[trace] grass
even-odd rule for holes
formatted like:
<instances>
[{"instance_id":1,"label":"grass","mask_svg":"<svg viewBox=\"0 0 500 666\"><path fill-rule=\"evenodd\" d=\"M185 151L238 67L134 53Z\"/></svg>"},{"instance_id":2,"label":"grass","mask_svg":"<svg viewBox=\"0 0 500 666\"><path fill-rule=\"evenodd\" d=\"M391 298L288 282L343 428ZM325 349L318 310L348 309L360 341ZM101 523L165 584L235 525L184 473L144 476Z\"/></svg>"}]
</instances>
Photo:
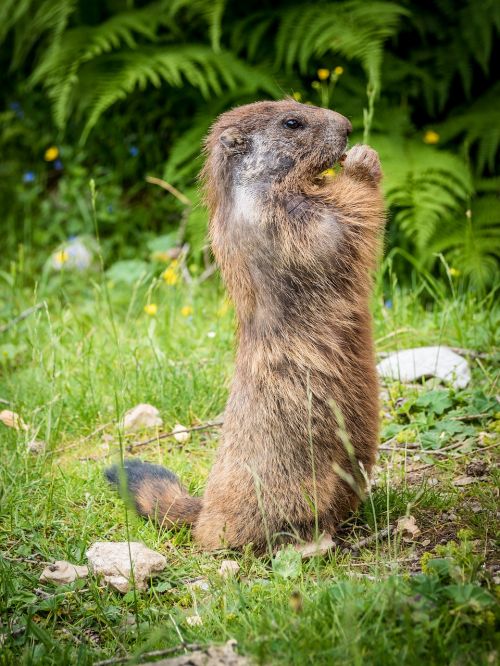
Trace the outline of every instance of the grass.
<instances>
[{"instance_id":1,"label":"grass","mask_svg":"<svg viewBox=\"0 0 500 666\"><path fill-rule=\"evenodd\" d=\"M263 664L492 664L498 658L498 558L494 540L497 534L498 472L495 466L499 429L495 348L499 317L493 293L483 298L422 276L411 289L401 290L385 267L385 299L380 280L374 305L378 351L386 351L415 345L443 343L479 351L489 356L471 359L473 382L463 392L424 382L410 387L394 383L384 388L382 438L392 450L381 452L370 497L337 536L343 546L320 558L303 561L290 549L270 559L254 557L251 552L210 555L197 551L188 530L162 531L128 511L103 480L102 467L119 457L130 440L119 427L123 412L140 402L158 406L168 430L177 423L192 425L216 418L224 408L233 355L233 318L220 286L215 282L195 288L154 279L127 286L73 274L45 275L34 286L32 272L19 260L0 276L0 311L5 322L37 301L47 305L0 336L0 407L15 410L30 427L28 433L0 425L2 453L0 539L0 664L89 664L107 657L131 655L192 642L207 644L236 638L239 652ZM167 555L168 566L145 593L121 595L104 587L93 577L57 589L38 581L44 563L62 559L85 564L85 551L97 540L124 540L128 535ZM137 456L174 469L194 493L201 493L217 444L217 430L195 431L185 445L168 438L137 450ZM352 544L410 513L421 532L408 542L401 533L354 551ZM467 464L479 460L487 465L484 477L462 487L453 481L467 475ZM223 580L217 572L222 558L236 558L241 568L238 578ZM26 442L34 435L47 443L45 454L27 453ZM199 576L209 581L208 590L188 584ZM148 302L159 306L156 315L148 316L143 309ZM203 624L189 625L188 616L199 615ZM181 313L185 305L193 309L187 317ZM444 456L434 453L449 446Z\"/></svg>"}]
</instances>

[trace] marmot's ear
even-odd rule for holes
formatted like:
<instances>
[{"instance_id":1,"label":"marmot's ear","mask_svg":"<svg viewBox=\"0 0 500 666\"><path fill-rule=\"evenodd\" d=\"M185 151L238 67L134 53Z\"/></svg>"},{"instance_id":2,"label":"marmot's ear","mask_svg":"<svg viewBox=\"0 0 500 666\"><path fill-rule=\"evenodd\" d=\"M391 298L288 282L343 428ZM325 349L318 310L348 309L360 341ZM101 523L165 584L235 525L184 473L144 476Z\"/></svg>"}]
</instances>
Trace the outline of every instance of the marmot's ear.
<instances>
[{"instance_id":1,"label":"marmot's ear","mask_svg":"<svg viewBox=\"0 0 500 666\"><path fill-rule=\"evenodd\" d=\"M231 127L226 130L221 134L219 139L222 144L226 150L232 153L241 153L245 151L247 141L245 136L239 129L235 127Z\"/></svg>"}]
</instances>

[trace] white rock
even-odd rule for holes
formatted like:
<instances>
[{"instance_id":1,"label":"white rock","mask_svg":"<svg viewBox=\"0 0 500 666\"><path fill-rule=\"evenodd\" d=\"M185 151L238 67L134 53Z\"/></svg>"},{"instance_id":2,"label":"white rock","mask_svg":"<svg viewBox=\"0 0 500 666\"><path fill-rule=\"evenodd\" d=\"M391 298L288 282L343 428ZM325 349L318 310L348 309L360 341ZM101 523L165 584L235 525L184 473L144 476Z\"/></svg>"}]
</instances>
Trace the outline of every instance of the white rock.
<instances>
[{"instance_id":1,"label":"white rock","mask_svg":"<svg viewBox=\"0 0 500 666\"><path fill-rule=\"evenodd\" d=\"M9 410L2 410L0 413L0 421L6 426L12 428L16 430L28 430L28 427L23 421L19 414Z\"/></svg>"},{"instance_id":2,"label":"white rock","mask_svg":"<svg viewBox=\"0 0 500 666\"><path fill-rule=\"evenodd\" d=\"M174 438L177 442L184 443L190 440L190 432L186 432L186 427L180 424L176 424L172 430Z\"/></svg>"},{"instance_id":3,"label":"white rock","mask_svg":"<svg viewBox=\"0 0 500 666\"><path fill-rule=\"evenodd\" d=\"M404 382L410 382L423 377L433 376L451 384L455 388L465 388L470 381L471 375L467 361L447 347L443 346L426 347L414 348L392 353L377 365L377 370L382 377L387 377Z\"/></svg>"},{"instance_id":4,"label":"white rock","mask_svg":"<svg viewBox=\"0 0 500 666\"><path fill-rule=\"evenodd\" d=\"M240 565L234 560L223 560L219 569L219 574L224 578L228 578L232 577L236 575L240 569Z\"/></svg>"},{"instance_id":5,"label":"white rock","mask_svg":"<svg viewBox=\"0 0 500 666\"><path fill-rule=\"evenodd\" d=\"M397 520L396 531L403 534L403 540L413 540L416 535L417 537L420 533L420 529L416 523L416 519L410 515L408 516L401 517Z\"/></svg>"},{"instance_id":6,"label":"white rock","mask_svg":"<svg viewBox=\"0 0 500 666\"><path fill-rule=\"evenodd\" d=\"M126 412L123 421L123 426L125 431L135 431L147 428L160 427L163 425L163 421L157 408L149 404L139 404Z\"/></svg>"},{"instance_id":7,"label":"white rock","mask_svg":"<svg viewBox=\"0 0 500 666\"><path fill-rule=\"evenodd\" d=\"M317 542L310 542L296 546L296 550L300 553L303 559L308 559L315 556L321 556L326 554L334 549L336 545L330 535L323 534Z\"/></svg>"},{"instance_id":8,"label":"white rock","mask_svg":"<svg viewBox=\"0 0 500 666\"><path fill-rule=\"evenodd\" d=\"M98 575L101 575L106 583L124 594L132 588L131 574L133 570L135 585L138 590L145 590L150 577L156 573L161 571L166 567L167 561L164 556L148 548L144 544L135 542L96 542L86 553L91 571Z\"/></svg>"},{"instance_id":9,"label":"white rock","mask_svg":"<svg viewBox=\"0 0 500 666\"><path fill-rule=\"evenodd\" d=\"M210 584L205 578L201 577L196 579L184 582L187 588L193 591L208 591L210 588Z\"/></svg>"},{"instance_id":10,"label":"white rock","mask_svg":"<svg viewBox=\"0 0 500 666\"><path fill-rule=\"evenodd\" d=\"M66 561L56 561L56 562L47 566L43 571L39 579L41 583L50 582L61 585L70 583L74 581L78 578L82 578L88 576L88 570L87 566L78 566Z\"/></svg>"}]
</instances>

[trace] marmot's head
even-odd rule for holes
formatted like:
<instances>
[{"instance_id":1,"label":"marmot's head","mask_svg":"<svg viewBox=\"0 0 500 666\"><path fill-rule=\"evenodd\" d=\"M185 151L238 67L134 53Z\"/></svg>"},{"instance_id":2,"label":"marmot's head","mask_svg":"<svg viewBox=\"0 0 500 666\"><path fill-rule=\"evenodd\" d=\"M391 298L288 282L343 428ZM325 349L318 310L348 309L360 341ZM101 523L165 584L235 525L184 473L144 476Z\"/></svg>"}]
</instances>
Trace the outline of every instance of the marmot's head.
<instances>
[{"instance_id":1,"label":"marmot's head","mask_svg":"<svg viewBox=\"0 0 500 666\"><path fill-rule=\"evenodd\" d=\"M204 174L209 183L213 179L222 180L222 185L234 184L263 185L281 180L288 176L300 180L313 179L340 159L346 148L347 138L352 129L351 123L343 116L327 109L301 104L292 100L274 102L259 102L239 107L225 113L218 118L206 140L208 158Z\"/></svg>"}]
</instances>

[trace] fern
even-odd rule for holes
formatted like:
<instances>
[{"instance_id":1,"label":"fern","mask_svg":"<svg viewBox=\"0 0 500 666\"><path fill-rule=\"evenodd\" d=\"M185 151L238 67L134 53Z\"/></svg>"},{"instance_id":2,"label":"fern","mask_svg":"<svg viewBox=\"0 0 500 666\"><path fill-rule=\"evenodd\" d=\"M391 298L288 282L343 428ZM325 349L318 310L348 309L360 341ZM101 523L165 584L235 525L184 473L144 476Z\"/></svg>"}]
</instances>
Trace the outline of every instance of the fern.
<instances>
[{"instance_id":1,"label":"fern","mask_svg":"<svg viewBox=\"0 0 500 666\"><path fill-rule=\"evenodd\" d=\"M472 193L472 181L467 165L456 155L423 144L417 141L405 141L399 134L392 137L373 136L373 143L380 154L384 168L386 197L394 212L394 222L414 244L420 254L428 259L428 244L444 222L463 212L468 206L468 202Z\"/></svg>"},{"instance_id":2,"label":"fern","mask_svg":"<svg viewBox=\"0 0 500 666\"><path fill-rule=\"evenodd\" d=\"M443 123L436 127L445 142L462 136L467 149L470 153L472 148L477 147L477 153L475 163L477 172L482 173L487 166L493 173L496 158L500 148L500 83L495 83L490 90L475 102L470 105L466 110L453 115Z\"/></svg>"},{"instance_id":3,"label":"fern","mask_svg":"<svg viewBox=\"0 0 500 666\"><path fill-rule=\"evenodd\" d=\"M57 44L68 24L69 19L76 9L76 0L23 0L19 1L3 0L0 6L0 45L10 30L14 29L14 41L12 57L10 67L11 71L18 69L24 62L29 54L40 40L46 39Z\"/></svg>"},{"instance_id":4,"label":"fern","mask_svg":"<svg viewBox=\"0 0 500 666\"><path fill-rule=\"evenodd\" d=\"M222 28L222 19L227 0L171 0L169 12L171 17L175 16L182 10L186 10L190 18L198 16L202 17L209 27L210 42L214 51L218 52L220 47Z\"/></svg>"},{"instance_id":5,"label":"fern","mask_svg":"<svg viewBox=\"0 0 500 666\"><path fill-rule=\"evenodd\" d=\"M170 21L162 10L162 5L156 3L143 9L120 13L94 28L84 26L66 31L60 40L53 42L46 51L32 75L30 81L32 86L42 82L53 102L53 113L57 127L63 128L71 111L71 96L78 81L79 70L83 64L124 45L133 50L137 45L137 36L141 36L151 41L155 39L158 28Z\"/></svg>"},{"instance_id":6,"label":"fern","mask_svg":"<svg viewBox=\"0 0 500 666\"><path fill-rule=\"evenodd\" d=\"M395 33L401 16L406 15L406 10L397 4L389 2L373 2L367 3L360 0L347 0L343 2L323 2L297 6L267 15L263 14L259 25L252 24L252 36L249 41L250 54L257 53L257 39L263 40L270 28L274 29L274 22L278 23L274 44L276 65L285 67L289 70L296 64L303 73L311 59L321 57L330 52L338 54L348 59L357 60L361 63L373 88L379 90L380 80L380 72L384 42ZM241 26L237 34L242 34Z\"/></svg>"},{"instance_id":7,"label":"fern","mask_svg":"<svg viewBox=\"0 0 500 666\"><path fill-rule=\"evenodd\" d=\"M221 95L224 89L236 89L251 84L255 90L260 89L272 96L279 96L279 91L271 78L266 74L246 65L231 54L224 52L216 53L208 47L197 45L186 45L182 47L175 46L171 47L145 48L139 50L110 55L90 64L80 72L81 83L79 90L81 107L85 109L87 119L82 135L83 142L102 114L112 105L137 89L143 90L149 85L159 86L164 82L173 87L180 88L186 83L198 89L205 98Z\"/></svg>"},{"instance_id":8,"label":"fern","mask_svg":"<svg viewBox=\"0 0 500 666\"><path fill-rule=\"evenodd\" d=\"M439 0L429 12L415 12L411 15L414 24L422 37L423 47L415 49L412 60L424 69L433 74L432 79L433 84L427 92L430 112L443 109L449 97L453 82L457 77L460 81L466 96L470 97L474 71L473 63L477 63L484 73L488 72L494 38L500 33L500 3L496 0L484 0L479 4L473 0L469 0L458 7L456 0ZM443 40L443 26L448 24L451 27Z\"/></svg>"},{"instance_id":9,"label":"fern","mask_svg":"<svg viewBox=\"0 0 500 666\"><path fill-rule=\"evenodd\" d=\"M470 210L468 210L442 233L438 239L434 242L431 249L435 252L440 252L444 254L453 267L458 266L466 279L477 289L482 289L493 284L499 277L500 243L500 201L497 196L490 195L475 199Z\"/></svg>"}]
</instances>

